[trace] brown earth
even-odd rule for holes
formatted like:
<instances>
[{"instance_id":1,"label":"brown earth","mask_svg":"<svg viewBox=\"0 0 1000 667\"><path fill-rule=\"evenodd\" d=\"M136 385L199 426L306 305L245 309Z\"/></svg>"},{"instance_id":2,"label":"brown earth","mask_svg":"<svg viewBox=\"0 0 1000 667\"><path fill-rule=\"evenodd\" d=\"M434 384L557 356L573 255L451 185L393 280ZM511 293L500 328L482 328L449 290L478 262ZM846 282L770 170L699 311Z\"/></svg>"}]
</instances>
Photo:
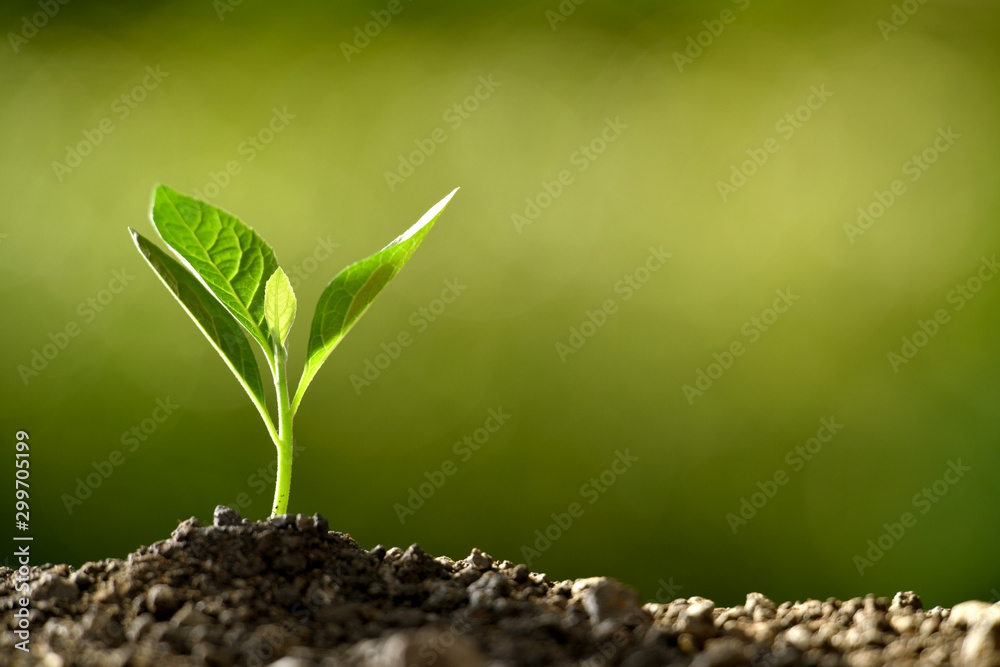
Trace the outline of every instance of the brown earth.
<instances>
[{"instance_id":1,"label":"brown earth","mask_svg":"<svg viewBox=\"0 0 1000 667\"><path fill-rule=\"evenodd\" d=\"M0 640L0 664L59 666L275 665L279 667L418 666L457 667L569 665L642 667L664 665L776 667L782 665L925 665L1000 666L1000 603L964 602L951 609L925 609L914 593L899 593L891 600L875 597L776 604L753 592L742 606L719 608L704 598L677 599L667 604L643 603L631 588L602 577L555 582L508 561L498 562L476 549L462 561L427 555L418 547L362 550L349 535L330 531L322 516L287 515L254 524L220 505L212 526L202 527L194 517L180 524L170 537L120 559L88 563L77 570L65 565L33 567L27 581L30 600L30 653L16 649L21 576L7 568L0 569L0 606L6 630Z\"/></svg>"}]
</instances>

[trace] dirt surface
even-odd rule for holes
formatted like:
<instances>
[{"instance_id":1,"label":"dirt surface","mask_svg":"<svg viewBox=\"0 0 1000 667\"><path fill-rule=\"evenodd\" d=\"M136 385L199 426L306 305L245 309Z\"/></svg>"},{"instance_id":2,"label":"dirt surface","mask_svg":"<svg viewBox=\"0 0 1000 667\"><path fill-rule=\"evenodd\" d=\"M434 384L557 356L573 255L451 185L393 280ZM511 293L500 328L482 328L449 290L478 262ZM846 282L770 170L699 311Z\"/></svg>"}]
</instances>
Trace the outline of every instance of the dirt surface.
<instances>
[{"instance_id":1,"label":"dirt surface","mask_svg":"<svg viewBox=\"0 0 1000 667\"><path fill-rule=\"evenodd\" d=\"M417 666L462 667L557 665L694 666L758 665L1000 665L1000 603L966 602L953 608L924 610L916 594L900 593L892 600L876 597L779 604L752 592L744 605L719 609L709 600L696 597L663 604L643 604L633 590L605 577L555 582L508 561L498 563L477 549L461 561L427 555L418 547L363 550L348 535L330 531L322 516L286 515L264 522L249 523L231 509L218 507L213 526L202 527L194 517L182 523L169 538L120 559L88 563L78 570L62 564L31 569L30 654L15 649L19 594L14 570L0 569L0 603L6 630L0 640L0 664L157 666L194 665L275 665L279 667Z\"/></svg>"}]
</instances>

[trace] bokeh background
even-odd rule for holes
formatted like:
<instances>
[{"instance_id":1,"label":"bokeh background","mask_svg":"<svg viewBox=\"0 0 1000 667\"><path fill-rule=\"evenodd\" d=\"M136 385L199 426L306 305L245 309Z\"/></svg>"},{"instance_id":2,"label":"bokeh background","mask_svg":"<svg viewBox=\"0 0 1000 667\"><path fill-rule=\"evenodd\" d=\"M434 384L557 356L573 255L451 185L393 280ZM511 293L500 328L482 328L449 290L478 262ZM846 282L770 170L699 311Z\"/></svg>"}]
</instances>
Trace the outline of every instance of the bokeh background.
<instances>
[{"instance_id":1,"label":"bokeh background","mask_svg":"<svg viewBox=\"0 0 1000 667\"><path fill-rule=\"evenodd\" d=\"M242 389L135 251L125 227L152 234L147 212L155 183L203 195L260 231L296 283L301 313L291 337L293 369L300 369L311 310L326 283L344 266L386 245L454 186L462 188L424 244L317 376L299 412L290 511L322 514L365 547L420 544L430 553L461 558L475 546L558 579L608 574L631 584L647 599L701 595L732 605L754 590L782 600L915 590L931 605L1000 596L1000 351L1000 281L984 263L1000 251L1000 5L984 1L798 3L789 1L444 3L203 2L67 3L47 18L40 2L6 2L0 10L0 234L4 471L12 481L14 433L31 432L31 530L36 561L80 563L125 554L168 535L180 520L244 498L244 515L263 519L271 506L274 447ZM397 508L449 459L458 469L402 522ZM404 331L414 340L365 387L351 381ZM949 320L903 365L889 361L940 308ZM453 447L485 425L491 408L510 416L467 461ZM558 350L608 298L616 311L571 355ZM524 551L574 501L584 513L536 556ZM826 417L844 426L802 466L792 462ZM26 373L35 354L75 324L79 329L37 375ZM584 485L610 467L619 451L637 460L597 494ZM94 489L83 484L117 449L123 461ZM888 202L895 179L901 192L862 230L857 208ZM799 297L776 321L767 312L778 289ZM709 366L736 341L746 350L727 370ZM684 395L701 370L718 376L702 395ZM436 303L448 280L466 286L452 304ZM651 247L671 255L657 271L643 272ZM573 180L554 198L541 197L565 169ZM783 471L787 480L771 498L753 495ZM907 511L916 520L900 537L884 534ZM744 498L762 507L733 531ZM177 405L162 423L152 421L158 400ZM3 532L14 532L11 494L6 494ZM646 281L626 299L625 276ZM969 469L942 482L950 461Z\"/></svg>"}]
</instances>

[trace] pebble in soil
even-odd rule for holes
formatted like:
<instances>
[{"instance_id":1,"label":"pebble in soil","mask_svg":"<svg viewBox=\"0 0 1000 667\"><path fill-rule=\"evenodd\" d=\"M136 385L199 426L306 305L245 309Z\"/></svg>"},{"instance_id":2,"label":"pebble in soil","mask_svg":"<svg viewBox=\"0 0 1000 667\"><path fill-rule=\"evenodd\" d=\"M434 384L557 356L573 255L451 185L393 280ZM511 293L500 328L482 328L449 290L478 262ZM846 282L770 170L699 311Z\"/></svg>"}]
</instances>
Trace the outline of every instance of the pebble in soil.
<instances>
[{"instance_id":1,"label":"pebble in soil","mask_svg":"<svg viewBox=\"0 0 1000 667\"><path fill-rule=\"evenodd\" d=\"M745 604L725 609L704 598L677 599L667 604L642 603L634 590L604 576L556 582L508 561L497 562L476 548L463 560L429 556L418 547L363 550L346 534L330 531L322 516L285 515L254 524L220 505L211 526L202 527L195 518L182 522L169 538L120 559L88 563L78 570L65 565L33 567L29 577L32 631L30 656L16 649L17 635L7 630L0 640L0 664L39 664L47 667L94 666L271 665L278 667L482 667L564 665L643 667L678 665L697 667L815 665L824 666L925 665L1000 666L1000 605L970 600L952 608L925 609L915 593L838 600L774 603L759 593L748 594ZM0 571L0 606L7 629L17 628L16 572L3 567Z\"/></svg>"}]
</instances>

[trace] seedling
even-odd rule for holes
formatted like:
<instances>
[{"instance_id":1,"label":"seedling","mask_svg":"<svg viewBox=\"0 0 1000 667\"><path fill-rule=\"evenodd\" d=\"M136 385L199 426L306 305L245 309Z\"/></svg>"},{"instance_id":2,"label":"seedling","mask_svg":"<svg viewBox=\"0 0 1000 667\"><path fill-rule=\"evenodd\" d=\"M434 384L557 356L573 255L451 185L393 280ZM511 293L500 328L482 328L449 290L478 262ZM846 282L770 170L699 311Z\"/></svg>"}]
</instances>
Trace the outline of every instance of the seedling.
<instances>
[{"instance_id":1,"label":"seedling","mask_svg":"<svg viewBox=\"0 0 1000 667\"><path fill-rule=\"evenodd\" d=\"M286 513L291 477L293 421L307 387L333 350L412 255L457 189L433 206L416 223L382 250L343 269L325 288L318 301L312 321L304 370L293 395L287 380L287 338L296 315L297 301L288 278L279 266L272 248L251 228L227 212L161 185L156 188L151 213L153 225L176 259L130 227L129 232L142 255L227 364L259 412L277 449L277 474L272 516ZM277 428L268 409L261 373L247 334L261 347L274 382L278 415Z\"/></svg>"}]
</instances>

